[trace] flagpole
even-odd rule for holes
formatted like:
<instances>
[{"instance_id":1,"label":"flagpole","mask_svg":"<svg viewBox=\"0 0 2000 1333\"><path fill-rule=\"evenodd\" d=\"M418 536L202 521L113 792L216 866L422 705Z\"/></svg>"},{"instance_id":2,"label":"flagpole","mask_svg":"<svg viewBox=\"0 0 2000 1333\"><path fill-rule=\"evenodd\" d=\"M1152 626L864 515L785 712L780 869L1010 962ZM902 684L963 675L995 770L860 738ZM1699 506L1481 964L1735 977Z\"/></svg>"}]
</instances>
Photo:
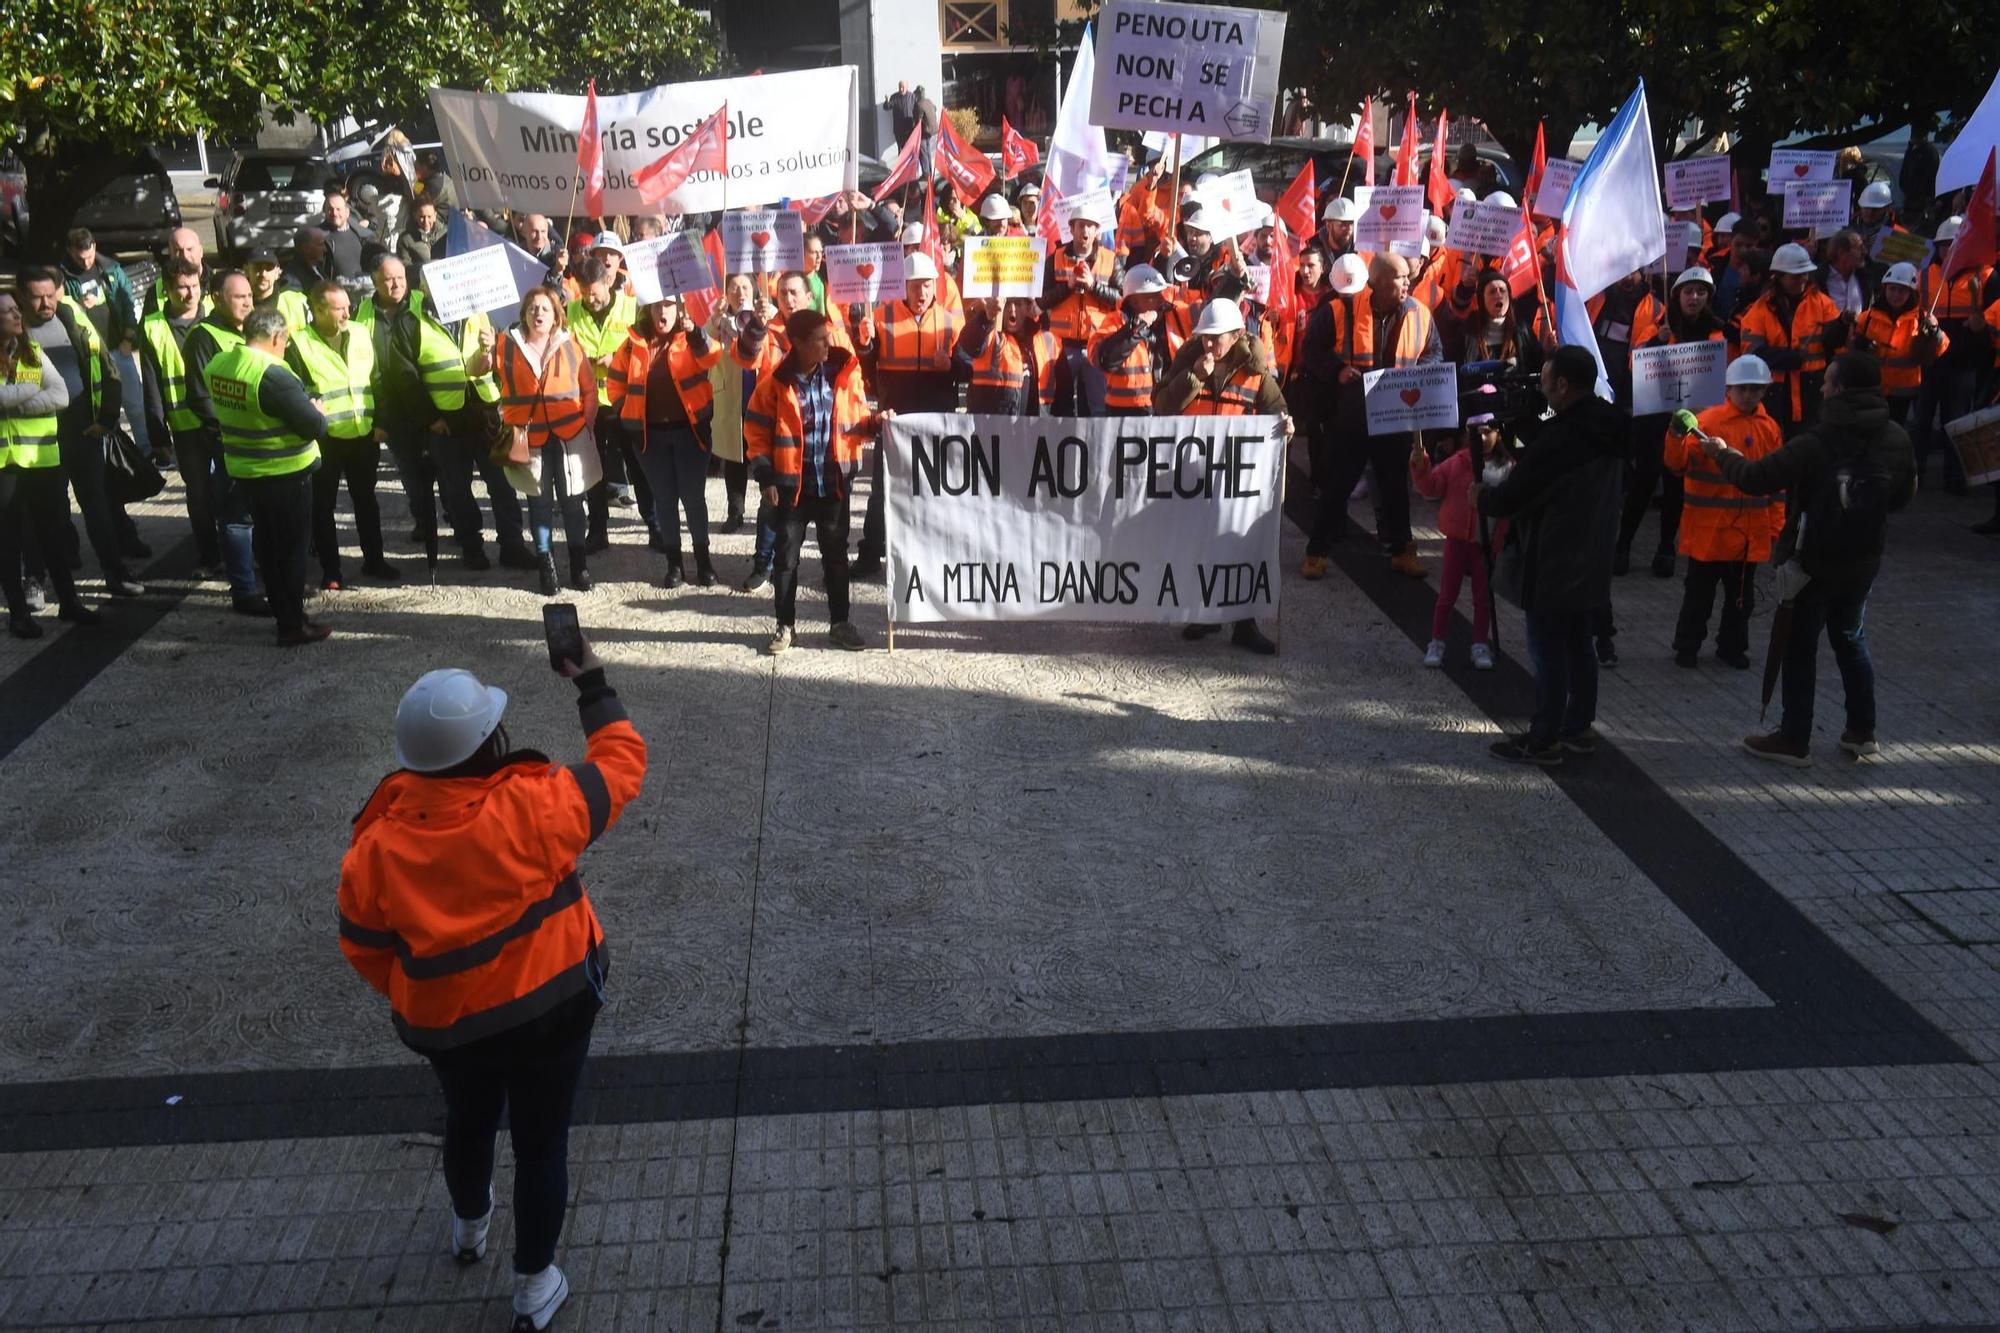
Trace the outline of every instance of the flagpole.
<instances>
[{"instance_id":1,"label":"flagpole","mask_svg":"<svg viewBox=\"0 0 2000 1333\"><path fill-rule=\"evenodd\" d=\"M1175 132L1173 136L1169 223L1164 241L1170 258L1176 243L1176 234L1179 223L1179 188L1181 172L1181 133Z\"/></svg>"}]
</instances>

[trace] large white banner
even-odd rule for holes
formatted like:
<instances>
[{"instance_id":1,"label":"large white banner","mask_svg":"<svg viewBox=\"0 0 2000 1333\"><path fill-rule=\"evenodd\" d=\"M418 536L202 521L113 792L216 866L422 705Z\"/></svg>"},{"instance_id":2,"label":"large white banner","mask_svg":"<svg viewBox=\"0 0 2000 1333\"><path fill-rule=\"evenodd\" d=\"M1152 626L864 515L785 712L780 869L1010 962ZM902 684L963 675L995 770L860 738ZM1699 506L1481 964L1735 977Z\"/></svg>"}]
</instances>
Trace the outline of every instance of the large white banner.
<instances>
[{"instance_id":1,"label":"large white banner","mask_svg":"<svg viewBox=\"0 0 2000 1333\"><path fill-rule=\"evenodd\" d=\"M1098 127L1177 132L1227 139L1268 142L1279 95L1278 85L1287 18L1285 12L1139 0L1108 0L1095 27L1097 47L1089 120Z\"/></svg>"},{"instance_id":2,"label":"large white banner","mask_svg":"<svg viewBox=\"0 0 2000 1333\"><path fill-rule=\"evenodd\" d=\"M1174 623L1221 622L1275 614L1281 580L1279 551L1284 445L1276 417L1024 418L927 413L894 418L884 430L891 613L895 621L1060 620Z\"/></svg>"},{"instance_id":3,"label":"large white banner","mask_svg":"<svg viewBox=\"0 0 2000 1333\"><path fill-rule=\"evenodd\" d=\"M725 183L717 172L698 172L659 205L647 205L632 182L637 173L673 148L726 101L729 108L727 206L743 207L775 203L784 198L812 198L855 188L858 156L858 82L854 66L665 85L642 92L598 97L599 120L605 151L607 208L611 213L698 212L725 208ZM572 207L577 147L585 100L582 96L536 93L492 94L433 88L430 99L447 159L465 207L568 214Z\"/></svg>"}]
</instances>

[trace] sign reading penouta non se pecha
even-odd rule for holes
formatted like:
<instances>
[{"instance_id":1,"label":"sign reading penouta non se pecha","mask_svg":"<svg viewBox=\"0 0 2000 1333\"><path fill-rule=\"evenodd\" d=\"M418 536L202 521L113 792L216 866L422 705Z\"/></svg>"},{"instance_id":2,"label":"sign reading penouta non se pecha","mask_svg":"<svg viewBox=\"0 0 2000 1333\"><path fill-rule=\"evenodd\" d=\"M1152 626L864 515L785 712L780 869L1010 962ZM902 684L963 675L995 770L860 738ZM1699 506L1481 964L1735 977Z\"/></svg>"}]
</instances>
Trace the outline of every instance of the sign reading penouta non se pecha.
<instances>
[{"instance_id":1,"label":"sign reading penouta non se pecha","mask_svg":"<svg viewBox=\"0 0 2000 1333\"><path fill-rule=\"evenodd\" d=\"M1184 133L1224 139L1269 142L1276 103L1287 17L1283 12L1138 0L1108 0L1098 20L1090 121L1099 127Z\"/></svg>"}]
</instances>

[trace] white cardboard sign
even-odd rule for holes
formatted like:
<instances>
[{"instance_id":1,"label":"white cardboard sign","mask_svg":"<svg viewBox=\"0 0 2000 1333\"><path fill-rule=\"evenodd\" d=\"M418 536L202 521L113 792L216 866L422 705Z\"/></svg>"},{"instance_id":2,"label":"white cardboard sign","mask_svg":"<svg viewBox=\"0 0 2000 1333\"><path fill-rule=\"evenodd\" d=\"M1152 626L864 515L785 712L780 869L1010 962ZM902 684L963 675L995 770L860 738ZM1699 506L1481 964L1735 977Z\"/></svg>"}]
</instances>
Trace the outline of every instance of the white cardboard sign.
<instances>
[{"instance_id":1,"label":"white cardboard sign","mask_svg":"<svg viewBox=\"0 0 2000 1333\"><path fill-rule=\"evenodd\" d=\"M1635 416L1657 415L1684 409L1698 411L1724 401L1727 343L1720 340L1699 341L1633 349L1631 355L1633 382L1632 409Z\"/></svg>"},{"instance_id":2,"label":"white cardboard sign","mask_svg":"<svg viewBox=\"0 0 2000 1333\"><path fill-rule=\"evenodd\" d=\"M825 275L827 300L830 306L845 306L858 302L870 307L905 296L902 246L894 241L830 246L825 249Z\"/></svg>"},{"instance_id":3,"label":"white cardboard sign","mask_svg":"<svg viewBox=\"0 0 2000 1333\"><path fill-rule=\"evenodd\" d=\"M1472 202L1461 202L1454 207L1448 226L1446 245L1461 252L1496 257L1507 255L1521 226L1521 216L1518 209Z\"/></svg>"},{"instance_id":4,"label":"white cardboard sign","mask_svg":"<svg viewBox=\"0 0 2000 1333\"><path fill-rule=\"evenodd\" d=\"M1846 180L1789 182L1784 185L1784 203L1782 225L1785 229L1837 229L1845 226L1849 221L1853 190Z\"/></svg>"},{"instance_id":5,"label":"white cardboard sign","mask_svg":"<svg viewBox=\"0 0 2000 1333\"><path fill-rule=\"evenodd\" d=\"M1168 623L1231 621L1275 614L1281 585L1279 504L1286 451L1277 417L1026 418L929 413L895 417L883 430L891 619L898 622L1063 620Z\"/></svg>"},{"instance_id":6,"label":"white cardboard sign","mask_svg":"<svg viewBox=\"0 0 2000 1333\"><path fill-rule=\"evenodd\" d=\"M1101 229L1116 228L1116 203L1113 191L1108 187L1099 187L1057 199L1054 211L1065 238L1069 236L1069 222L1078 215L1098 222Z\"/></svg>"},{"instance_id":7,"label":"white cardboard sign","mask_svg":"<svg viewBox=\"0 0 2000 1333\"><path fill-rule=\"evenodd\" d=\"M706 255L694 235L685 230L628 244L625 251L635 297L641 305L651 304L669 296L708 289L717 285Z\"/></svg>"},{"instance_id":8,"label":"white cardboard sign","mask_svg":"<svg viewBox=\"0 0 2000 1333\"><path fill-rule=\"evenodd\" d=\"M1532 215L1551 218L1560 218L1569 192L1582 168L1582 164L1566 159L1550 159L1545 164L1544 177L1531 207Z\"/></svg>"},{"instance_id":9,"label":"white cardboard sign","mask_svg":"<svg viewBox=\"0 0 2000 1333\"><path fill-rule=\"evenodd\" d=\"M1664 168L1665 186L1668 208L1676 210L1695 208L1704 203L1728 200L1732 195L1731 161L1727 155L1718 154L1667 162Z\"/></svg>"},{"instance_id":10,"label":"white cardboard sign","mask_svg":"<svg viewBox=\"0 0 2000 1333\"><path fill-rule=\"evenodd\" d=\"M1218 176L1196 192L1204 215L1211 224L1211 233L1219 241L1255 227L1262 211L1251 170L1244 169Z\"/></svg>"},{"instance_id":11,"label":"white cardboard sign","mask_svg":"<svg viewBox=\"0 0 2000 1333\"><path fill-rule=\"evenodd\" d=\"M1831 150L1780 149L1773 149L1768 171L1769 186L1775 191L1792 182L1828 182L1833 180L1837 157L1836 152Z\"/></svg>"},{"instance_id":12,"label":"white cardboard sign","mask_svg":"<svg viewBox=\"0 0 2000 1333\"><path fill-rule=\"evenodd\" d=\"M722 239L726 271L730 273L773 273L804 268L804 227L802 214L789 209L759 209L727 212L722 217Z\"/></svg>"},{"instance_id":13,"label":"white cardboard sign","mask_svg":"<svg viewBox=\"0 0 2000 1333\"><path fill-rule=\"evenodd\" d=\"M435 318L442 323L455 323L477 313L483 313L518 305L522 297L504 246L494 245L424 263L422 279L429 294Z\"/></svg>"},{"instance_id":14,"label":"white cardboard sign","mask_svg":"<svg viewBox=\"0 0 2000 1333\"><path fill-rule=\"evenodd\" d=\"M1407 434L1413 430L1452 429L1460 424L1456 365L1448 361L1368 372L1363 377L1367 429L1370 435Z\"/></svg>"},{"instance_id":15,"label":"white cardboard sign","mask_svg":"<svg viewBox=\"0 0 2000 1333\"><path fill-rule=\"evenodd\" d=\"M1173 132L1235 140L1269 141L1279 93L1279 77L1287 19L1285 12L1139 0L1108 0L1098 15L1090 122L1106 128Z\"/></svg>"},{"instance_id":16,"label":"white cardboard sign","mask_svg":"<svg viewBox=\"0 0 2000 1333\"><path fill-rule=\"evenodd\" d=\"M1366 252L1387 251L1393 241L1420 246L1424 235L1424 187L1420 185L1406 186L1379 186L1374 189L1356 225L1355 249Z\"/></svg>"}]
</instances>

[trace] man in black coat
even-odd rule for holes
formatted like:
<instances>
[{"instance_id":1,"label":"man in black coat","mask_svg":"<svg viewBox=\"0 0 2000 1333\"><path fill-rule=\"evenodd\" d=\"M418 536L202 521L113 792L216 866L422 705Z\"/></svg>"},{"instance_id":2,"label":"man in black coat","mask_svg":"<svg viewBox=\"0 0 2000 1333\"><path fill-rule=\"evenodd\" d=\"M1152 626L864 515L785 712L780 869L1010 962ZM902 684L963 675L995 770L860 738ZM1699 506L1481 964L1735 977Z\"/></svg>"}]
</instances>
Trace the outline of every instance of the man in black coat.
<instances>
[{"instance_id":1,"label":"man in black coat","mask_svg":"<svg viewBox=\"0 0 2000 1333\"><path fill-rule=\"evenodd\" d=\"M1527 733L1504 738L1490 748L1495 757L1545 766L1560 765L1566 752L1590 754L1599 740L1593 728L1598 692L1598 663L1592 640L1592 613L1610 603L1612 568L1622 502L1622 471L1630 437L1629 421L1613 404L1597 396L1598 363L1590 350L1568 343L1556 349L1542 366L1542 389L1555 415L1538 427L1510 474L1493 486L1474 483L1471 498L1478 514L1512 521L1497 572L1496 591L1523 609L1529 657L1535 674L1535 710Z\"/></svg>"},{"instance_id":2,"label":"man in black coat","mask_svg":"<svg viewBox=\"0 0 2000 1333\"><path fill-rule=\"evenodd\" d=\"M1782 716L1777 732L1747 737L1743 744L1752 755L1794 767L1809 766L1819 633L1824 629L1843 680L1847 723L1839 744L1856 757L1877 754L1874 675L1865 633L1866 602L1886 546L1886 514L1907 504L1916 488L1914 452L1907 432L1890 418L1877 359L1859 352L1845 352L1834 358L1826 372L1817 422L1778 450L1754 462L1707 436L1700 445L1730 483L1749 495L1789 494L1791 513L1774 555L1781 597L1792 604L1791 622L1782 665Z\"/></svg>"}]
</instances>

